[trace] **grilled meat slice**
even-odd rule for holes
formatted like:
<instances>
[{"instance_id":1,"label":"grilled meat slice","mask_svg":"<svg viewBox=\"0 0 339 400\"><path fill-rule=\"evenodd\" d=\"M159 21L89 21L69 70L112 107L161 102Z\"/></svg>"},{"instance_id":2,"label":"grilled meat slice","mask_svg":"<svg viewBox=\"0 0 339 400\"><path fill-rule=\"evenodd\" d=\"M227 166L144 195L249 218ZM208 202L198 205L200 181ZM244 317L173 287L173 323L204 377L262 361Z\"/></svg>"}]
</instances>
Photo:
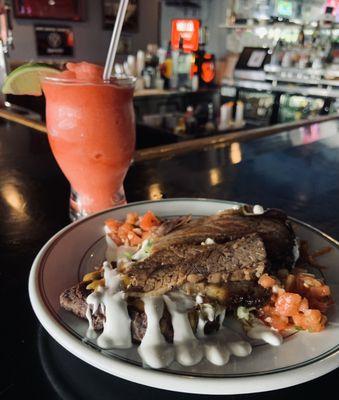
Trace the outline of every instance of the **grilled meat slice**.
<instances>
[{"instance_id":1,"label":"grilled meat slice","mask_svg":"<svg viewBox=\"0 0 339 400\"><path fill-rule=\"evenodd\" d=\"M268 301L270 296L270 292L251 280L247 282L230 282L224 285L229 296L227 303L227 309L235 309L239 306L244 306L248 307L253 306L257 307L264 306ZM87 307L86 298L91 292L85 288L87 283L83 282L64 291L60 297L60 303L61 307L81 318L86 319L86 311ZM131 330L133 341L136 343L140 343L147 329L147 318L142 306L140 306L140 301L136 302L132 298L130 306L128 304L128 310L131 320ZM165 305L163 316L160 321L160 329L167 342L173 342L173 329L170 316ZM103 329L104 315L99 312L92 316L93 325L95 330L99 331ZM205 327L206 334L216 331L219 327L218 320L208 321ZM197 323L197 313L193 311L189 315L191 326L195 331ZM201 284L198 284L202 293L203 291ZM187 286L185 292L188 293Z\"/></svg>"},{"instance_id":2,"label":"grilled meat slice","mask_svg":"<svg viewBox=\"0 0 339 400\"><path fill-rule=\"evenodd\" d=\"M240 238L248 234L257 233L262 239L265 245L268 259L272 268L292 267L294 261L293 250L295 235L287 220L287 216L282 211L271 209L260 215L246 216L239 211L230 210L222 212L212 216L194 219L180 225L171 232L164 236L156 237L153 249L154 253L161 250L165 250L174 245L197 245L206 240L206 238L211 238L218 243L222 243Z\"/></svg>"},{"instance_id":3,"label":"grilled meat slice","mask_svg":"<svg viewBox=\"0 0 339 400\"><path fill-rule=\"evenodd\" d=\"M166 235L182 226L186 225L186 224L192 220L192 216L190 215L183 215L185 216L176 217L171 219L167 219L162 222L161 225L154 230L154 236L160 237Z\"/></svg>"},{"instance_id":4,"label":"grilled meat slice","mask_svg":"<svg viewBox=\"0 0 339 400\"><path fill-rule=\"evenodd\" d=\"M87 282L82 282L64 291L60 296L60 303L61 307L70 312L83 319L87 319L86 316L87 305L86 300L87 296L92 292L86 289ZM133 341L140 342L145 333L147 325L147 317L143 310L143 303L140 308L140 302L137 304L132 301L132 305L128 305L128 310L131 320L131 329ZM160 328L167 341L171 342L173 339L173 331L170 314L168 312L165 308L164 314L160 321ZM106 317L99 311L92 316L93 328L98 331L103 329L103 324Z\"/></svg>"},{"instance_id":5,"label":"grilled meat slice","mask_svg":"<svg viewBox=\"0 0 339 400\"><path fill-rule=\"evenodd\" d=\"M87 306L86 300L87 296L92 292L86 289L88 282L82 282L70 288L65 290L60 296L60 303L61 307L68 311L70 311L77 316L81 318L86 318L86 314ZM95 330L99 330L103 328L103 324L104 316L99 312L92 317L93 325Z\"/></svg>"},{"instance_id":6,"label":"grilled meat slice","mask_svg":"<svg viewBox=\"0 0 339 400\"><path fill-rule=\"evenodd\" d=\"M134 293L139 292L143 294L158 295L179 287L188 282L196 283L202 281L218 284L222 282L233 281L252 280L260 277L266 267L266 253L263 240L255 233L236 240L222 244L198 245L176 244L160 249L144 260L130 265L126 270L125 266L123 280L126 286L126 290Z\"/></svg>"}]
</instances>

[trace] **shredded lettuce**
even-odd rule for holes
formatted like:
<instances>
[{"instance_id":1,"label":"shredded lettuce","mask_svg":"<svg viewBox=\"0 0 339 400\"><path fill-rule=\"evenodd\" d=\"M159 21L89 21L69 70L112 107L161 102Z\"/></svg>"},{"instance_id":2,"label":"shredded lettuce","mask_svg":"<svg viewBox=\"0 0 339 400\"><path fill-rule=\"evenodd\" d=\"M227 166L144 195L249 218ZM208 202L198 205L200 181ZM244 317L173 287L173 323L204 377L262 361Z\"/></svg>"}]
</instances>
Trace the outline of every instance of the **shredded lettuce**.
<instances>
[{"instance_id":1,"label":"shredded lettuce","mask_svg":"<svg viewBox=\"0 0 339 400\"><path fill-rule=\"evenodd\" d=\"M236 314L237 314L237 318L240 319L244 320L249 321L251 317L251 311L255 310L255 307L251 307L249 308L242 306L238 306Z\"/></svg>"},{"instance_id":2,"label":"shredded lettuce","mask_svg":"<svg viewBox=\"0 0 339 400\"><path fill-rule=\"evenodd\" d=\"M131 258L134 261L141 261L148 257L150 254L153 243L154 242L150 239L147 239L143 241L140 249L136 252L135 252Z\"/></svg>"}]
</instances>

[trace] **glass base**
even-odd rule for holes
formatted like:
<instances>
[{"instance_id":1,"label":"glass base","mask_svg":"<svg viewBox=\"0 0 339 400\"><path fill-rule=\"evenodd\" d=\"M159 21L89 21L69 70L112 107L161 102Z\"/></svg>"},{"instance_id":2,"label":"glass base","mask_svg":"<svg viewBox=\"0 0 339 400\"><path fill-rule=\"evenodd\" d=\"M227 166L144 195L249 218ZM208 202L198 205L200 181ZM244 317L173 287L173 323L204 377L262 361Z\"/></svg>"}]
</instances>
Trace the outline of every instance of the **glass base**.
<instances>
[{"instance_id":1,"label":"glass base","mask_svg":"<svg viewBox=\"0 0 339 400\"><path fill-rule=\"evenodd\" d=\"M91 211L85 209L87 208L83 206L80 200L80 196L75 191L71 186L70 201L70 210L69 215L72 222L85 217L96 212L99 212L109 208L116 207L121 205L128 204L127 203L123 186L121 186L120 190L115 194L111 198L109 204L105 207Z\"/></svg>"}]
</instances>

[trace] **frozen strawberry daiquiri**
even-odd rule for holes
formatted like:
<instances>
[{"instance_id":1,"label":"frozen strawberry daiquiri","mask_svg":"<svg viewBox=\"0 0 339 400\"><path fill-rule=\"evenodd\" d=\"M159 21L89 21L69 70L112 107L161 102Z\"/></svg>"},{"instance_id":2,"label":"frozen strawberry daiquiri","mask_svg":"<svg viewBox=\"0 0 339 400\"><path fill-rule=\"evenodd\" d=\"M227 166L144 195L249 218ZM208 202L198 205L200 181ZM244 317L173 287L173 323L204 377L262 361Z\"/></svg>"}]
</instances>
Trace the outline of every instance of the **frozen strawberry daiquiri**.
<instances>
[{"instance_id":1,"label":"frozen strawberry daiquiri","mask_svg":"<svg viewBox=\"0 0 339 400\"><path fill-rule=\"evenodd\" d=\"M71 217L75 219L126 202L123 186L123 181L130 164L135 145L135 122L133 104L134 78L128 77L118 78L113 76L109 82L102 81L103 67L83 62L81 63L67 63L67 70L53 77L47 77L42 80L42 88L46 98L46 118L49 142L53 153L61 169L71 184Z\"/></svg>"}]
</instances>

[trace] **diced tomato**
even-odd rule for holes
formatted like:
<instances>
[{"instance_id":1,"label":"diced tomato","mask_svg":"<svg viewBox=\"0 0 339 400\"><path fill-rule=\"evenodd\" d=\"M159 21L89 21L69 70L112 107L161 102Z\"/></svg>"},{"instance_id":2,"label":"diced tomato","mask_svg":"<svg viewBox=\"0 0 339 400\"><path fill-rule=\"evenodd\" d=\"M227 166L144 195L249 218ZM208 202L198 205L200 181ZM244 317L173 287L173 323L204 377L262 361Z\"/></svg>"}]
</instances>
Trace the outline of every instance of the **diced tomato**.
<instances>
[{"instance_id":1,"label":"diced tomato","mask_svg":"<svg viewBox=\"0 0 339 400\"><path fill-rule=\"evenodd\" d=\"M269 318L271 318L270 325L271 326L276 329L280 331L287 329L289 325L289 322L288 317L281 316L275 315L273 315Z\"/></svg>"},{"instance_id":2,"label":"diced tomato","mask_svg":"<svg viewBox=\"0 0 339 400\"><path fill-rule=\"evenodd\" d=\"M131 246L135 246L139 245L142 241L142 238L135 233L136 232L131 231L127 234L127 238Z\"/></svg>"},{"instance_id":3,"label":"diced tomato","mask_svg":"<svg viewBox=\"0 0 339 400\"><path fill-rule=\"evenodd\" d=\"M127 213L126 219L126 223L128 223L134 225L135 225L138 219L138 213L134 212L129 212L131 213Z\"/></svg>"},{"instance_id":4,"label":"diced tomato","mask_svg":"<svg viewBox=\"0 0 339 400\"><path fill-rule=\"evenodd\" d=\"M307 310L303 313L298 313L292 317L295 324L297 326L303 329L308 330L311 332L319 332L324 329L326 321L326 317L318 310L312 309L308 310Z\"/></svg>"},{"instance_id":5,"label":"diced tomato","mask_svg":"<svg viewBox=\"0 0 339 400\"><path fill-rule=\"evenodd\" d=\"M105 221L105 225L110 229L110 231L115 233L117 232L119 227L123 224L122 222L114 219L109 219Z\"/></svg>"},{"instance_id":6,"label":"diced tomato","mask_svg":"<svg viewBox=\"0 0 339 400\"><path fill-rule=\"evenodd\" d=\"M300 312L305 312L308 308L309 310L309 303L307 299L308 298L303 298L300 304L299 309Z\"/></svg>"},{"instance_id":7,"label":"diced tomato","mask_svg":"<svg viewBox=\"0 0 339 400\"><path fill-rule=\"evenodd\" d=\"M283 289L278 286L278 290L274 290L271 296L270 303L262 308L260 318L274 328L279 330L283 330L295 326L311 332L319 332L324 329L327 320L325 314L329 306L334 303L331 297L330 288L314 276L303 271L296 272L298 273L288 275L285 280ZM265 273L259 280L260 284L267 288L273 287L276 283L273 278Z\"/></svg>"},{"instance_id":8,"label":"diced tomato","mask_svg":"<svg viewBox=\"0 0 339 400\"><path fill-rule=\"evenodd\" d=\"M270 315L274 314L275 310L274 307L268 304L263 307L262 308L263 313L266 315Z\"/></svg>"},{"instance_id":9,"label":"diced tomato","mask_svg":"<svg viewBox=\"0 0 339 400\"><path fill-rule=\"evenodd\" d=\"M266 324L267 323L274 328L280 331L286 329L289 325L289 318L278 314L274 306L267 305L262 308L262 310L264 314L262 318Z\"/></svg>"},{"instance_id":10,"label":"diced tomato","mask_svg":"<svg viewBox=\"0 0 339 400\"><path fill-rule=\"evenodd\" d=\"M158 219L154 214L152 211L147 211L144 216L143 215L140 219L140 227L145 231L150 231L153 227L158 226L160 225L160 221Z\"/></svg>"},{"instance_id":11,"label":"diced tomato","mask_svg":"<svg viewBox=\"0 0 339 400\"><path fill-rule=\"evenodd\" d=\"M276 285L276 280L272 277L267 274L263 274L259 279L258 283L265 288L270 288Z\"/></svg>"},{"instance_id":12,"label":"diced tomato","mask_svg":"<svg viewBox=\"0 0 339 400\"><path fill-rule=\"evenodd\" d=\"M298 313L301 303L302 299L300 295L295 293L285 292L285 293L280 294L275 304L275 308L278 314L288 317Z\"/></svg>"},{"instance_id":13,"label":"diced tomato","mask_svg":"<svg viewBox=\"0 0 339 400\"><path fill-rule=\"evenodd\" d=\"M114 241L117 246L121 246L123 243L119 237L117 233L113 232L112 231L109 235L113 241Z\"/></svg>"},{"instance_id":14,"label":"diced tomato","mask_svg":"<svg viewBox=\"0 0 339 400\"><path fill-rule=\"evenodd\" d=\"M118 229L118 235L120 239L124 242L128 239L128 234L131 232L133 232L133 225L127 223L123 223Z\"/></svg>"}]
</instances>

